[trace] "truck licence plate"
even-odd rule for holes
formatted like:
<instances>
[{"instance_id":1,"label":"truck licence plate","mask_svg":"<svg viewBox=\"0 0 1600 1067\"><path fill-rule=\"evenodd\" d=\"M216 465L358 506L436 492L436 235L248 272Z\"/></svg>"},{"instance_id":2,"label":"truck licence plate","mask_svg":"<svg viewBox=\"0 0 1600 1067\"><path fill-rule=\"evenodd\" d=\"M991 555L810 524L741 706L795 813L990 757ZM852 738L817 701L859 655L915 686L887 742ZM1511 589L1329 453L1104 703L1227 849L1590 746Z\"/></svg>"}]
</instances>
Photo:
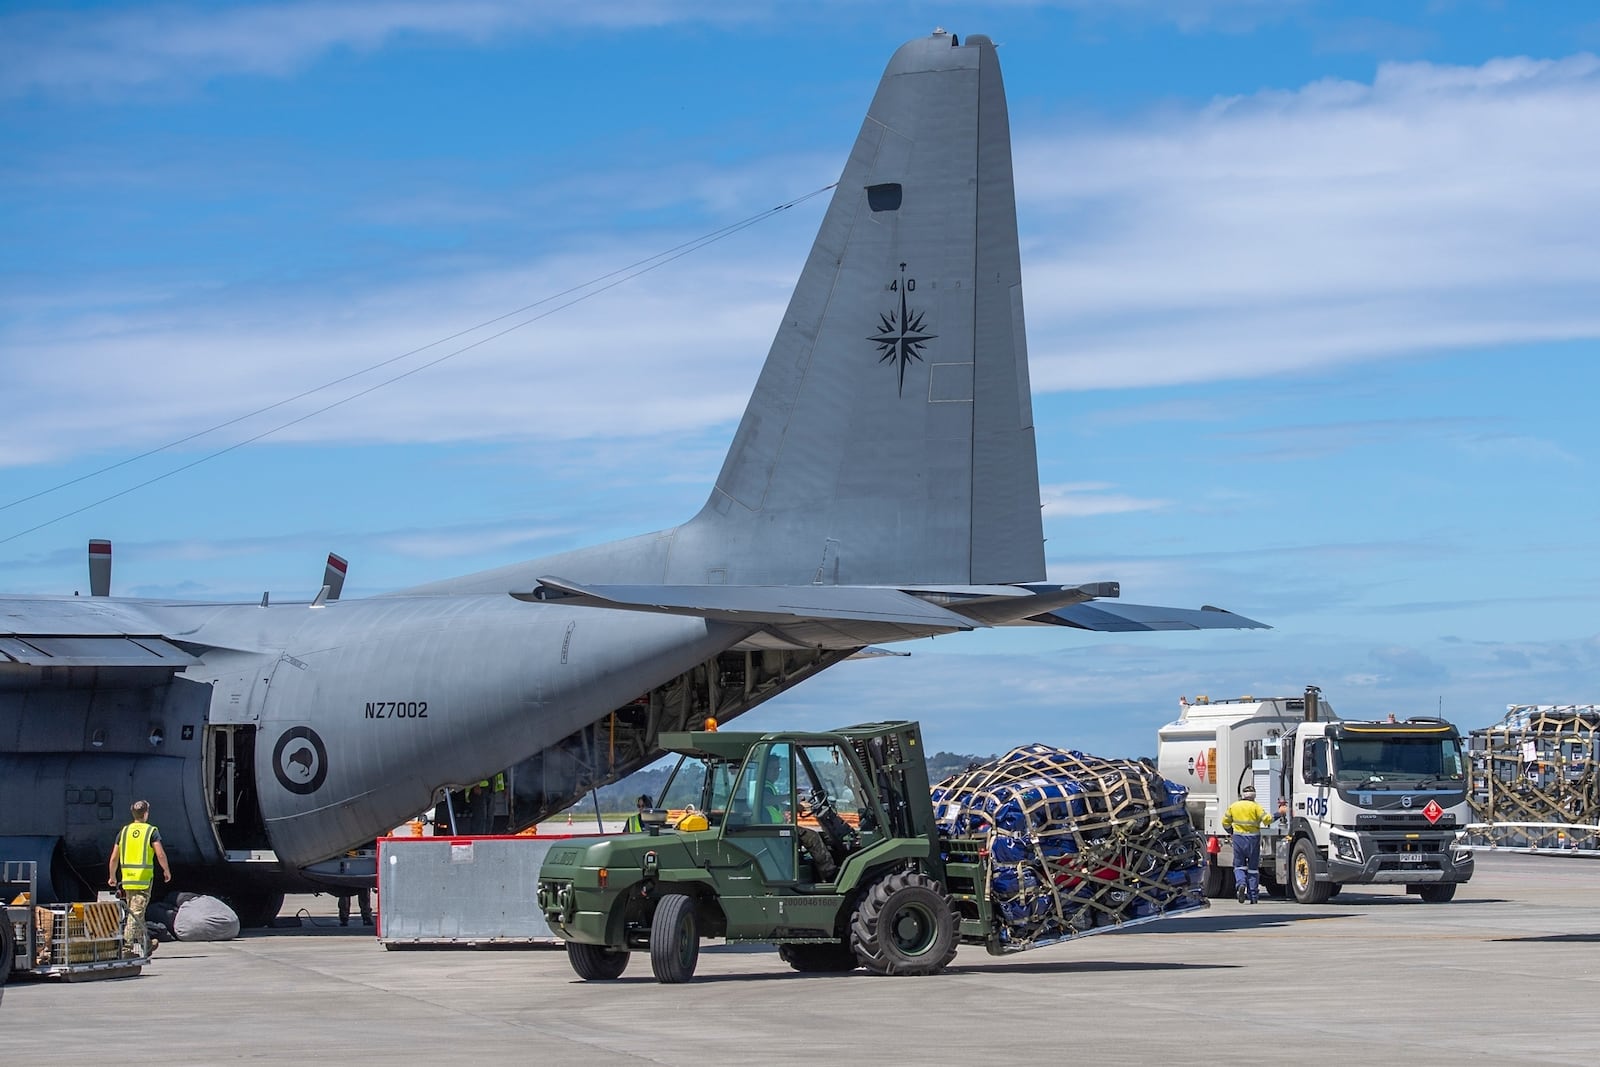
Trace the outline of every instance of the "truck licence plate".
<instances>
[{"instance_id":1,"label":"truck licence plate","mask_svg":"<svg viewBox=\"0 0 1600 1067\"><path fill-rule=\"evenodd\" d=\"M1421 854L1413 853L1402 853L1398 855L1401 863L1418 863L1422 862L1424 858Z\"/></svg>"}]
</instances>

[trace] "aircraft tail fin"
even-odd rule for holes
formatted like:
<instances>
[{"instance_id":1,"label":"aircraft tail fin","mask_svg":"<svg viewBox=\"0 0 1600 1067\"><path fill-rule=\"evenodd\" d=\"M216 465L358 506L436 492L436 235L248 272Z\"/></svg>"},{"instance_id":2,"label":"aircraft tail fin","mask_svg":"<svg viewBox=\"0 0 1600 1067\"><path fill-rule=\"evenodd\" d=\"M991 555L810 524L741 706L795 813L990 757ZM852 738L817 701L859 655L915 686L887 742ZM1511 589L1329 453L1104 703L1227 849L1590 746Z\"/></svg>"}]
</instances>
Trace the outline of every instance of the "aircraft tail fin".
<instances>
[{"instance_id":1,"label":"aircraft tail fin","mask_svg":"<svg viewBox=\"0 0 1600 1067\"><path fill-rule=\"evenodd\" d=\"M899 48L885 71L709 500L698 516L677 531L667 580L687 583L804 584L1004 583L1038 581L1045 576L1039 490L1026 353L1008 116L994 44L982 36L959 40L942 31Z\"/></svg>"}]
</instances>

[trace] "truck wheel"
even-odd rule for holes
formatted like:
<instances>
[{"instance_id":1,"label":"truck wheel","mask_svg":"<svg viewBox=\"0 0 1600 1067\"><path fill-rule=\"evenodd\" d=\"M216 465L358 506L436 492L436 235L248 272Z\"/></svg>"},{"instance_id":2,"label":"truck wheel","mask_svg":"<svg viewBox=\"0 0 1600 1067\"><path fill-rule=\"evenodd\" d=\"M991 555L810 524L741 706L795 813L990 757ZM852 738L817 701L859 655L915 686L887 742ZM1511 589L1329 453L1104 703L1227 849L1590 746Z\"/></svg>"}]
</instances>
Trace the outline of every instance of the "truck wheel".
<instances>
[{"instance_id":1,"label":"truck wheel","mask_svg":"<svg viewBox=\"0 0 1600 1067\"><path fill-rule=\"evenodd\" d=\"M778 946L780 958L799 973L841 973L853 970L860 965L853 951L848 944L791 944Z\"/></svg>"},{"instance_id":2,"label":"truck wheel","mask_svg":"<svg viewBox=\"0 0 1600 1067\"><path fill-rule=\"evenodd\" d=\"M611 980L620 977L628 965L631 954L628 950L615 950L602 946L569 941L566 946L569 961L576 974L583 980Z\"/></svg>"},{"instance_id":3,"label":"truck wheel","mask_svg":"<svg viewBox=\"0 0 1600 1067\"><path fill-rule=\"evenodd\" d=\"M937 882L918 872L897 872L878 881L864 894L851 921L851 948L864 967L879 974L912 975L931 975L943 970L954 956L957 948L954 910L949 897Z\"/></svg>"},{"instance_id":4,"label":"truck wheel","mask_svg":"<svg viewBox=\"0 0 1600 1067\"><path fill-rule=\"evenodd\" d=\"M1215 862L1214 858L1208 857L1204 877L1203 892L1208 899L1222 899L1233 895L1233 874L1231 869L1223 867Z\"/></svg>"},{"instance_id":5,"label":"truck wheel","mask_svg":"<svg viewBox=\"0 0 1600 1067\"><path fill-rule=\"evenodd\" d=\"M660 983L680 983L690 981L695 971L700 950L694 898L676 892L660 899L652 920L649 940L652 968L655 976Z\"/></svg>"},{"instance_id":6,"label":"truck wheel","mask_svg":"<svg viewBox=\"0 0 1600 1067\"><path fill-rule=\"evenodd\" d=\"M0 902L0 986L5 985L11 973L14 959L15 945L12 927L9 921L5 918L4 905Z\"/></svg>"},{"instance_id":7,"label":"truck wheel","mask_svg":"<svg viewBox=\"0 0 1600 1067\"><path fill-rule=\"evenodd\" d=\"M1331 883L1317 881L1315 875L1316 852L1309 838L1300 838L1295 843L1290 858L1290 879L1292 892L1296 901L1302 904L1324 904L1331 898Z\"/></svg>"},{"instance_id":8,"label":"truck wheel","mask_svg":"<svg viewBox=\"0 0 1600 1067\"><path fill-rule=\"evenodd\" d=\"M1456 883L1432 883L1418 886L1418 894L1425 903L1445 903L1453 899L1457 887Z\"/></svg>"}]
</instances>

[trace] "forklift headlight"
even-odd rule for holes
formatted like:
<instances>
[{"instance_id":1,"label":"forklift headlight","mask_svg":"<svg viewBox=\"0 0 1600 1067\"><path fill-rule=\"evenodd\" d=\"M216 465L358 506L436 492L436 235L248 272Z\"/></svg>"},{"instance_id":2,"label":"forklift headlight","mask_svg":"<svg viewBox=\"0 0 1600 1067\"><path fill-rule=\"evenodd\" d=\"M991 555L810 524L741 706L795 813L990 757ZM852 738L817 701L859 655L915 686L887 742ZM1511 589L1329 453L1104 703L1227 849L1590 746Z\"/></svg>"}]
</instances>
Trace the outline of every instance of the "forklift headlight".
<instances>
[{"instance_id":1,"label":"forklift headlight","mask_svg":"<svg viewBox=\"0 0 1600 1067\"><path fill-rule=\"evenodd\" d=\"M1362 855L1358 839L1344 835L1330 834L1330 843L1333 847L1336 857L1346 862L1357 863L1362 862Z\"/></svg>"}]
</instances>

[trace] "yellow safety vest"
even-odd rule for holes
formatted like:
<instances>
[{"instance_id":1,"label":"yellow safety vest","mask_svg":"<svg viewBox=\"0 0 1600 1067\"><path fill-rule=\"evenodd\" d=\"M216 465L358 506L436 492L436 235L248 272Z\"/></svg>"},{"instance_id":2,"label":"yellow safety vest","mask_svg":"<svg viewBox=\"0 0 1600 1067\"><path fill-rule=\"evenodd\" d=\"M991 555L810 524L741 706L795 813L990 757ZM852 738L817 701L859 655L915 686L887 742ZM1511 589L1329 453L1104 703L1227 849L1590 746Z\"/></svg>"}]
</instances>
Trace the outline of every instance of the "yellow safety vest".
<instances>
[{"instance_id":1,"label":"yellow safety vest","mask_svg":"<svg viewBox=\"0 0 1600 1067\"><path fill-rule=\"evenodd\" d=\"M625 824L625 832L632 833L639 833L643 832L643 826L641 817L637 812L629 817Z\"/></svg>"},{"instance_id":2,"label":"yellow safety vest","mask_svg":"<svg viewBox=\"0 0 1600 1067\"><path fill-rule=\"evenodd\" d=\"M134 822L126 825L118 836L118 853L121 887L126 890L140 891L150 889L154 880L154 852L151 841L157 833L157 828L151 823Z\"/></svg>"},{"instance_id":3,"label":"yellow safety vest","mask_svg":"<svg viewBox=\"0 0 1600 1067\"><path fill-rule=\"evenodd\" d=\"M1234 833L1247 834L1258 834L1260 829L1268 824L1272 818L1259 804L1252 800L1239 800L1230 805L1226 811L1223 820L1224 829L1231 829Z\"/></svg>"}]
</instances>

